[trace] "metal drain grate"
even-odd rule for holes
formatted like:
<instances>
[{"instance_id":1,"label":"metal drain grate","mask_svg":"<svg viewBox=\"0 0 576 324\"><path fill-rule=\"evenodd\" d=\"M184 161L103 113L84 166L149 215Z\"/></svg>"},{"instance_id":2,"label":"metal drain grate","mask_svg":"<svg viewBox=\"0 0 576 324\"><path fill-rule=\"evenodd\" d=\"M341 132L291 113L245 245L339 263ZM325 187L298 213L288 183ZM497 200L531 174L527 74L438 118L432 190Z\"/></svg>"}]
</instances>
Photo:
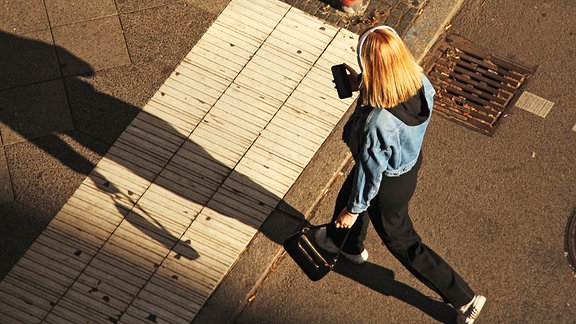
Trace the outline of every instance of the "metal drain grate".
<instances>
[{"instance_id":1,"label":"metal drain grate","mask_svg":"<svg viewBox=\"0 0 576 324\"><path fill-rule=\"evenodd\" d=\"M432 57L426 61L432 63L425 71L437 91L435 99L435 109L443 116L487 135L492 135L498 122L508 108L513 104L528 78L532 76L535 70L496 56L473 44L459 36L450 36L436 45L436 50L431 51Z\"/></svg>"}]
</instances>

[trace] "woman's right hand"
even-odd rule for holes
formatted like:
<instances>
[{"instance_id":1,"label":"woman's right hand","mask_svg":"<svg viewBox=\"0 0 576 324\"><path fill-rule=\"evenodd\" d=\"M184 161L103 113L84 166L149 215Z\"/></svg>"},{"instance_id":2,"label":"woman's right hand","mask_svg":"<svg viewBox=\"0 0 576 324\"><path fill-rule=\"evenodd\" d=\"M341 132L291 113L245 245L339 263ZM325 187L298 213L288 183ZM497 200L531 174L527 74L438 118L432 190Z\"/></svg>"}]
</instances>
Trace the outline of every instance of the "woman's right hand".
<instances>
[{"instance_id":1,"label":"woman's right hand","mask_svg":"<svg viewBox=\"0 0 576 324\"><path fill-rule=\"evenodd\" d=\"M338 228L351 228L356 221L358 217L358 214L354 214L349 212L347 208L345 207L341 212L338 217L335 221L335 227Z\"/></svg>"}]
</instances>

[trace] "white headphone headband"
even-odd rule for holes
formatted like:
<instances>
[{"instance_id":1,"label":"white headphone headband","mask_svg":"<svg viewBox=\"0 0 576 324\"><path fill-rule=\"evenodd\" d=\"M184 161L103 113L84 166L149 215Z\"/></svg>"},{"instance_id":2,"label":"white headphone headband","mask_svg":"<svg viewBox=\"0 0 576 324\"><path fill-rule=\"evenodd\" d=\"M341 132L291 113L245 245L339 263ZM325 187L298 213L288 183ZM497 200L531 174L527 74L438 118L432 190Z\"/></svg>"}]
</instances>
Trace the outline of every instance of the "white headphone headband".
<instances>
[{"instance_id":1,"label":"white headphone headband","mask_svg":"<svg viewBox=\"0 0 576 324\"><path fill-rule=\"evenodd\" d=\"M368 30L360 37L357 48L357 57L359 66L361 70L363 70L363 66L361 56L361 50L364 43L369 34L370 34L375 31L381 29L386 29L392 31L396 36L400 37L396 31L391 27L389 26L382 25L380 26L375 26Z\"/></svg>"}]
</instances>

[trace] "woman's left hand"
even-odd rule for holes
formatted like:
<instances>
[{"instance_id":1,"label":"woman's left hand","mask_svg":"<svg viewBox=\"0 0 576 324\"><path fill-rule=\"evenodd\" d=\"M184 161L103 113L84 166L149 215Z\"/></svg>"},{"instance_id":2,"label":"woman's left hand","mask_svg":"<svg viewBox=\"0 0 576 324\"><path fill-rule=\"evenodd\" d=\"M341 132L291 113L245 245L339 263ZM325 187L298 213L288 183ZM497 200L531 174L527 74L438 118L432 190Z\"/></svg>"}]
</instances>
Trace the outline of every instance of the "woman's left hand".
<instances>
[{"instance_id":1,"label":"woman's left hand","mask_svg":"<svg viewBox=\"0 0 576 324\"><path fill-rule=\"evenodd\" d=\"M358 216L358 214L354 214L349 212L347 208L345 207L341 212L338 218L336 219L335 224L336 228L351 228L355 222Z\"/></svg>"},{"instance_id":2,"label":"woman's left hand","mask_svg":"<svg viewBox=\"0 0 576 324\"><path fill-rule=\"evenodd\" d=\"M358 91L359 89L359 83L358 74L352 67L345 63L344 62L344 66L349 73L348 76L349 82L350 80L351 90L354 91Z\"/></svg>"}]
</instances>

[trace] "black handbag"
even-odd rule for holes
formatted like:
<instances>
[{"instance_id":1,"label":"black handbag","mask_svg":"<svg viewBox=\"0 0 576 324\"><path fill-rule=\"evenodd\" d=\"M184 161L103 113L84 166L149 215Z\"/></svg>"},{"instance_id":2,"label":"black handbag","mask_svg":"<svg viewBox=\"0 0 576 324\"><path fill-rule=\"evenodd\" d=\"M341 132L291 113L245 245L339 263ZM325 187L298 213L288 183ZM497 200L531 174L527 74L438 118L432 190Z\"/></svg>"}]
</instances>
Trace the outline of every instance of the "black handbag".
<instances>
[{"instance_id":1,"label":"black handbag","mask_svg":"<svg viewBox=\"0 0 576 324\"><path fill-rule=\"evenodd\" d=\"M323 227L329 225L330 223L319 225L312 225L304 226L302 229L288 237L283 244L284 248L290 256L309 278L313 281L318 281L331 271L340 256L342 248L348 237L350 230L348 231L344 240L339 248L331 263L321 254L314 244L314 239L311 235L311 230Z\"/></svg>"}]
</instances>

